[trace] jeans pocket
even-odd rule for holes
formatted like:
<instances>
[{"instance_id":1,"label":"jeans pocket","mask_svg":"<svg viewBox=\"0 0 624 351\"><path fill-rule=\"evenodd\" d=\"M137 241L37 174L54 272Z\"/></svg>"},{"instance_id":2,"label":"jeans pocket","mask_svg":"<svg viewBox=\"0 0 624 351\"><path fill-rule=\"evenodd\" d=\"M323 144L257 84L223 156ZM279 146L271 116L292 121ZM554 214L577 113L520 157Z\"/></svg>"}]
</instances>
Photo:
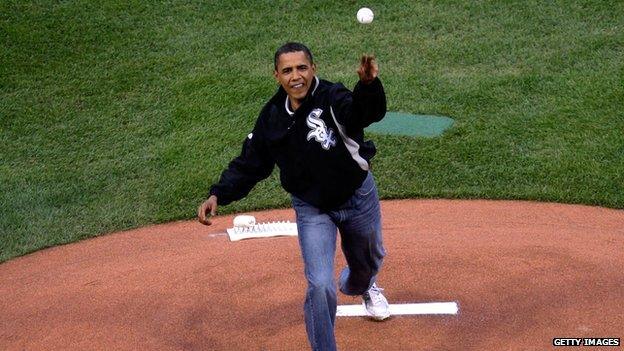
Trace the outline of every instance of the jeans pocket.
<instances>
[{"instance_id":1,"label":"jeans pocket","mask_svg":"<svg viewBox=\"0 0 624 351\"><path fill-rule=\"evenodd\" d=\"M375 189L375 183L372 174L369 172L367 176L360 187L356 190L356 195L360 196L361 197L366 196L372 193Z\"/></svg>"}]
</instances>

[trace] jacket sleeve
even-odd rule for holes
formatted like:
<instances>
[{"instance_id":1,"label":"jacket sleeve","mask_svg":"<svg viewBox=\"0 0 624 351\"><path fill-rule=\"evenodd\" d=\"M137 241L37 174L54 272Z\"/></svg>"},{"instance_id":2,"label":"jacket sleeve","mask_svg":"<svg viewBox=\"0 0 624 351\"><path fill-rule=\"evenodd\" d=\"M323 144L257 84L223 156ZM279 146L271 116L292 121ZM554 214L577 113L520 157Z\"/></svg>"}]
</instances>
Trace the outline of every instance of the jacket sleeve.
<instances>
[{"instance_id":1,"label":"jacket sleeve","mask_svg":"<svg viewBox=\"0 0 624 351\"><path fill-rule=\"evenodd\" d=\"M241 154L230 162L228 166L221 175L219 182L213 185L210 189L209 195L217 195L219 205L226 205L234 201L240 200L246 196L258 182L268 177L271 173L274 167L275 162L270 156L263 137L262 132L261 123L259 118L252 132L247 137L243 143Z\"/></svg>"},{"instance_id":2,"label":"jacket sleeve","mask_svg":"<svg viewBox=\"0 0 624 351\"><path fill-rule=\"evenodd\" d=\"M354 130L363 129L367 127L372 123L380 121L386 115L386 98L383 86L379 78L375 78L370 84L364 84L358 81L352 93L342 85L338 84L333 96L332 109L336 118L340 124L346 126L347 130Z\"/></svg>"}]
</instances>

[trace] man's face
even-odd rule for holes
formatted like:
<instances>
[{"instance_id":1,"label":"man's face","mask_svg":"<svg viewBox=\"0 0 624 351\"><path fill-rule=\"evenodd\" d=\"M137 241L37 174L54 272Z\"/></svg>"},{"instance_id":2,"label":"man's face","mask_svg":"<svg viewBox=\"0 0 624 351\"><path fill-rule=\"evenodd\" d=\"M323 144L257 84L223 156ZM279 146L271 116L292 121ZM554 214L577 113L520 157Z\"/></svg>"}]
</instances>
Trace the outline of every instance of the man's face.
<instances>
[{"instance_id":1,"label":"man's face","mask_svg":"<svg viewBox=\"0 0 624 351\"><path fill-rule=\"evenodd\" d=\"M310 62L303 51L299 51L281 54L278 59L277 68L274 73L275 77L279 84L283 87L290 98L291 104L294 109L298 108L302 101L306 96L315 75L315 65Z\"/></svg>"}]
</instances>

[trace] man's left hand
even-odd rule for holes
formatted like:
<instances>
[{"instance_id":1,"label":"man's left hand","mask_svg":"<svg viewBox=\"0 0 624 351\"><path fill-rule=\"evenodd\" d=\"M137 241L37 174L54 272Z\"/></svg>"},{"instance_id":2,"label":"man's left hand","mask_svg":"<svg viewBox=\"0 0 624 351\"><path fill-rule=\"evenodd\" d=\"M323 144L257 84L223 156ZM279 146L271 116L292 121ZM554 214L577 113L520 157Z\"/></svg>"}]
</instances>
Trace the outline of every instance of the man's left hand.
<instances>
[{"instance_id":1,"label":"man's left hand","mask_svg":"<svg viewBox=\"0 0 624 351\"><path fill-rule=\"evenodd\" d=\"M373 55L362 55L360 66L357 71L361 82L365 84L369 84L377 77L379 72L379 68L375 58Z\"/></svg>"}]
</instances>

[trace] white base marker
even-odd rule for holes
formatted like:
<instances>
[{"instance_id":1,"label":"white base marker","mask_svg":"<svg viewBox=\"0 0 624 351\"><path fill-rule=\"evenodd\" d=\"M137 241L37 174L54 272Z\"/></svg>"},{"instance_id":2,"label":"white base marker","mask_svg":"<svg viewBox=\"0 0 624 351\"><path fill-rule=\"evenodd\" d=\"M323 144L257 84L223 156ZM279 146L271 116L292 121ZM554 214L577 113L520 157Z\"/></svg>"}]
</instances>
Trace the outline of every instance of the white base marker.
<instances>
[{"instance_id":1,"label":"white base marker","mask_svg":"<svg viewBox=\"0 0 624 351\"><path fill-rule=\"evenodd\" d=\"M431 315L450 314L454 315L458 313L459 308L456 302L436 302L432 303L422 303L400 304L389 304L389 311L391 316L402 315ZM342 317L357 316L368 316L367 312L363 304L357 305L341 305L337 306L337 311L336 316Z\"/></svg>"}]
</instances>

